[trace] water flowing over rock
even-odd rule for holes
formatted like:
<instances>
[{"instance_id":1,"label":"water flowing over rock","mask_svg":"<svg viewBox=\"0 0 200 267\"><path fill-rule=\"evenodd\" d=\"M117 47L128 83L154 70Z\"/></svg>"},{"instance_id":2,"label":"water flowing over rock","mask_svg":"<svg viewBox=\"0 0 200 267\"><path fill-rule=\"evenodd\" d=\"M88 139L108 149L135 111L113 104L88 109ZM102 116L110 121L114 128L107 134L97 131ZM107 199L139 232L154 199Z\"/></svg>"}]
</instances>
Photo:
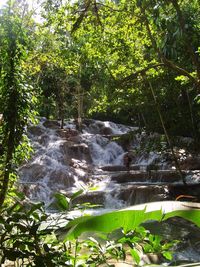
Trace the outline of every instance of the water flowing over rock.
<instances>
[{"instance_id":1,"label":"water flowing over rock","mask_svg":"<svg viewBox=\"0 0 200 267\"><path fill-rule=\"evenodd\" d=\"M135 127L126 126L110 122L106 122L91 120L85 120L82 128L82 132L77 131L74 121L65 122L64 129L60 129L60 123L42 118L38 125L29 127L29 135L35 151L30 162L24 165L19 168L20 182L21 188L28 196L34 200L40 200L45 202L47 206L53 201L53 196L55 192L62 192L69 196L74 192L80 189L84 189L84 194L75 201L97 203L110 208L117 208L133 204L166 199L175 199L178 195L179 190L183 194L183 190L179 188L182 183L179 173L174 170L173 166L173 162L168 160L165 154L160 152L155 149L149 151L145 147L149 139L151 143L155 138L159 138L159 134L153 134L149 135ZM199 182L199 172L197 171L199 162L196 157L195 159L186 158L180 162L185 170L183 172L190 184ZM130 166L124 166L124 156L128 153L131 159ZM166 185L173 185L173 193L167 188Z\"/></svg>"},{"instance_id":2,"label":"water flowing over rock","mask_svg":"<svg viewBox=\"0 0 200 267\"><path fill-rule=\"evenodd\" d=\"M91 120L84 120L82 132L77 131L75 123L72 121L65 122L64 129L60 129L60 123L57 121L49 121L42 117L38 125L29 127L29 136L34 148L34 153L31 160L19 168L20 182L20 187L29 199L45 202L48 209L54 209L54 194L58 192L62 193L69 197L75 192L82 189L83 193L72 201L72 205L90 203L102 207L98 210L112 210L143 203L166 200L182 200L199 201L200 191L200 184L199 157L185 156L186 152L182 149L176 149L177 157L180 161L180 165L183 173L186 176L187 186L183 184L180 174L175 169L169 151L162 153L154 147L154 142L161 137L157 134L147 134L136 128L113 123ZM200 260L198 241L195 236L200 233L196 229L196 235L192 236L188 229L189 226L188 222L183 224L178 231L181 235L182 244L177 250L175 256L176 262L191 262ZM164 222L161 229L165 231L162 234L176 237L177 229L171 221L170 224ZM130 157L131 163L127 165L124 159L126 154ZM160 226L157 224L155 233L157 234ZM195 244L192 247L190 239ZM149 150L149 143L153 147ZM146 261L147 264L153 261Z\"/></svg>"}]
</instances>

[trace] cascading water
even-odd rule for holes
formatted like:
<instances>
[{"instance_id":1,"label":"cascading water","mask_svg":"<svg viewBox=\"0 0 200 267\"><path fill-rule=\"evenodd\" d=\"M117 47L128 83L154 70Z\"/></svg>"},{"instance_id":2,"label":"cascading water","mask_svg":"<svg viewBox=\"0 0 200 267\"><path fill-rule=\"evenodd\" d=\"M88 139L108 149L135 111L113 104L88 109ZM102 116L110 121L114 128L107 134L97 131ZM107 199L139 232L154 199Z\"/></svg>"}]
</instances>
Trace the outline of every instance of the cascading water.
<instances>
[{"instance_id":1,"label":"cascading water","mask_svg":"<svg viewBox=\"0 0 200 267\"><path fill-rule=\"evenodd\" d=\"M91 177L100 166L109 165L122 164L122 160L124 152L123 148L115 142L110 142L108 138L104 137L99 133L104 129L109 129L110 133L121 134L129 129L124 126L118 126L112 123L95 121L85 128L82 134L76 132L74 124L70 123L65 124L64 131L60 131L58 122L54 121L48 121L43 118L37 126L30 127L29 135L35 151L31 161L23 166L19 169L20 183L24 186L24 190L31 199L41 200L48 204L50 203L54 192L62 190L63 191L75 190L74 188L81 182L85 184L89 182L94 184L100 190L104 189L106 182L111 183L108 177L102 182L100 178ZM112 124L113 129L107 127L111 127ZM67 137L67 130L69 135Z\"/></svg>"},{"instance_id":2,"label":"cascading water","mask_svg":"<svg viewBox=\"0 0 200 267\"><path fill-rule=\"evenodd\" d=\"M163 158L158 152L140 153L135 153L143 140L149 138L143 133L138 135L138 128L134 127L130 127L110 122L104 122L92 120L86 120L81 133L77 131L74 123L70 121L65 124L63 130L60 129L60 124L56 121L49 121L44 118L42 118L37 126L30 126L29 135L33 145L35 152L30 162L24 165L19 169L20 181L24 191L31 199L43 201L48 205L52 202L54 193L62 191L68 195L82 187L87 194L91 194L91 201L93 193L88 189L94 187L99 200L104 199L104 203L100 203L108 207L118 208L127 205L142 203L144 201L162 200L167 198L168 188L161 184L181 183L180 178L172 169L164 170L169 164L163 164ZM127 152L127 148L132 154L133 160L129 170L125 167L123 162L124 156ZM128 133L130 133L135 137L128 139L127 143L116 141ZM156 170L148 170L148 166L152 165L156 162L159 167L159 172ZM193 172L189 177L197 183L199 173ZM104 197L100 197L103 193Z\"/></svg>"},{"instance_id":3,"label":"cascading water","mask_svg":"<svg viewBox=\"0 0 200 267\"><path fill-rule=\"evenodd\" d=\"M104 122L92 120L85 120L81 134L77 131L74 123L70 121L65 124L63 130L60 129L60 124L56 121L49 121L44 118L42 118L37 126L31 126L29 130L29 135L35 152L30 161L19 168L20 181L20 185L25 194L31 199L45 202L48 208L54 199L54 193L59 192L63 193L69 196L74 192L82 189L85 193L77 199L78 203L87 202L94 204L101 204L105 210L115 209L146 202L170 199L175 199L178 195L187 193L178 174L174 171L171 163L165 161L165 157L155 150L148 153L142 149L142 142L148 141L149 136L144 133L138 133L138 128L130 127L109 122ZM188 192L195 191L197 196L200 195L200 190L196 185L200 180L200 175L199 170L188 171L187 179L190 183L187 188ZM194 258L200 261L200 257L196 257L199 251L194 246L189 250L185 248L176 254L177 260ZM132 163L128 169L124 164L124 156L129 152L132 156ZM131 138L123 140L127 133L130 133ZM183 237L185 243L188 247L186 228L186 237Z\"/></svg>"}]
</instances>

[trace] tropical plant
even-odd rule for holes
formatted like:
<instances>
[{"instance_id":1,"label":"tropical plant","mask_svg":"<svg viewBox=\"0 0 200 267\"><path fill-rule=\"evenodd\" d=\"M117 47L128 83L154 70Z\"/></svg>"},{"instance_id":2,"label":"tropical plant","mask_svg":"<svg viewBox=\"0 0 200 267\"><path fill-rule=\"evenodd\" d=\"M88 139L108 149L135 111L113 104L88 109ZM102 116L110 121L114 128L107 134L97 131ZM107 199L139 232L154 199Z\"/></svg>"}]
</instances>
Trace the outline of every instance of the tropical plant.
<instances>
[{"instance_id":1,"label":"tropical plant","mask_svg":"<svg viewBox=\"0 0 200 267\"><path fill-rule=\"evenodd\" d=\"M157 203L150 203L96 216L85 216L75 219L71 219L71 215L68 212L69 207L64 199L65 197L60 195L56 195L59 206L66 212L56 215L46 214L42 203L29 203L22 195L18 194L17 199L15 196L15 202L9 207L3 209L0 218L1 237L0 238L0 259L2 264L9 260L15 262L20 266L100 266L104 264L111 267L116 262L125 262L128 255L132 257L132 262L139 266L144 255L151 253L162 255L161 262L168 260L172 260L177 241L164 239L157 235L151 233L140 224L151 220L161 221L176 216L184 218L200 226L198 203L192 203L169 202ZM80 192L76 192L72 198L77 197ZM84 233L84 237L80 236ZM63 228L63 223L66 224Z\"/></svg>"},{"instance_id":2,"label":"tropical plant","mask_svg":"<svg viewBox=\"0 0 200 267\"><path fill-rule=\"evenodd\" d=\"M32 89L28 76L24 69L23 64L27 57L27 50L29 45L29 41L24 21L25 18L21 16L21 11L15 2L9 1L7 8L4 9L0 15L1 24L1 36L2 40L0 49L1 59L1 80L0 84L1 94L1 110L3 117L1 141L2 149L2 154L3 154L1 162L3 170L1 174L0 187L0 209L4 202L8 188L12 184L10 179L13 174L14 168L14 164L16 163L15 156L20 154L19 149L23 150L24 146L22 143L25 138L25 128L30 121L34 114L34 112L30 112L33 106L34 100L31 93Z\"/></svg>"}]
</instances>

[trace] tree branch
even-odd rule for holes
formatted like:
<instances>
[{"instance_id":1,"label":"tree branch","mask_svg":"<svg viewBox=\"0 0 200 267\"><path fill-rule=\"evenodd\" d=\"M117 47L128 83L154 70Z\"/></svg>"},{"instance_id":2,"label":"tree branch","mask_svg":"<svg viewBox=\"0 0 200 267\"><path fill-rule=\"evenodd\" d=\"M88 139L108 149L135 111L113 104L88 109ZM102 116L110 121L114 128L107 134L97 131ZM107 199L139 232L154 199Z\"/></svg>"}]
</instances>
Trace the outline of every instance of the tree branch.
<instances>
[{"instance_id":1,"label":"tree branch","mask_svg":"<svg viewBox=\"0 0 200 267\"><path fill-rule=\"evenodd\" d=\"M191 57L193 63L196 67L197 73L197 75L200 82L200 64L198 56L195 52L193 47L192 44L191 35L191 31L188 35L188 32L186 30L185 23L186 25L184 17L177 0L170 0L170 1L175 9L177 14L178 19L180 26L180 27L182 31L185 36L185 43L188 51Z\"/></svg>"},{"instance_id":2,"label":"tree branch","mask_svg":"<svg viewBox=\"0 0 200 267\"><path fill-rule=\"evenodd\" d=\"M164 65L164 63L157 63L159 64L151 65L150 65L144 68L133 73L118 81L119 84L123 84L133 80L137 78L140 75L142 75L146 73L146 71L148 71L150 69L159 67L163 67Z\"/></svg>"},{"instance_id":3,"label":"tree branch","mask_svg":"<svg viewBox=\"0 0 200 267\"><path fill-rule=\"evenodd\" d=\"M161 67L167 67L174 70L178 73L187 77L193 82L196 84L198 84L198 81L184 69L176 65L172 62L168 60L165 58L163 61L163 63L159 63L154 65L150 65L144 68L129 75L122 79L117 81L118 86L119 85L131 82L132 80L137 79L138 76L141 75L145 74L149 69Z\"/></svg>"},{"instance_id":4,"label":"tree branch","mask_svg":"<svg viewBox=\"0 0 200 267\"><path fill-rule=\"evenodd\" d=\"M141 5L140 8L142 13L143 21L147 30L148 35L151 41L153 47L155 51L156 52L157 52L159 60L167 67L174 70L181 75L188 77L190 81L191 80L194 83L199 87L199 83L198 79L196 79L186 70L180 67L173 62L167 59L163 53L162 52L157 45L156 39L154 37L152 33L150 28L150 24L147 17L145 10Z\"/></svg>"},{"instance_id":5,"label":"tree branch","mask_svg":"<svg viewBox=\"0 0 200 267\"><path fill-rule=\"evenodd\" d=\"M81 13L79 17L77 19L72 28L71 34L72 33L74 33L80 26L83 20L86 15L91 3L91 1L89 0L87 0L85 3L84 9Z\"/></svg>"}]
</instances>

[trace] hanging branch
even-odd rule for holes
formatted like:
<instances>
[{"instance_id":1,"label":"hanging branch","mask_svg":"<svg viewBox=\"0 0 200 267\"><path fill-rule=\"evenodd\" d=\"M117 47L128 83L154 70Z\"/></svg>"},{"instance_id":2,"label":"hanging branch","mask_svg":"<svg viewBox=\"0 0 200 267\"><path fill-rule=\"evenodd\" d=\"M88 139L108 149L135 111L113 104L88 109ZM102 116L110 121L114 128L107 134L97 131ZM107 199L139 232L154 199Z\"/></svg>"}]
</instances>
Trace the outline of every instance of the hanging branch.
<instances>
[{"instance_id":1,"label":"hanging branch","mask_svg":"<svg viewBox=\"0 0 200 267\"><path fill-rule=\"evenodd\" d=\"M80 12L82 13L80 15L74 24L72 28L71 34L72 33L74 33L80 26L83 20L86 15L91 3L91 0L87 0L86 2L85 0L84 10Z\"/></svg>"},{"instance_id":2,"label":"hanging branch","mask_svg":"<svg viewBox=\"0 0 200 267\"><path fill-rule=\"evenodd\" d=\"M190 98L188 90L186 88L186 93L189 106L190 115L192 127L193 136L195 144L195 147L198 148L199 148L199 141L198 137L196 124L195 119L194 113L192 108L192 104Z\"/></svg>"},{"instance_id":3,"label":"hanging branch","mask_svg":"<svg viewBox=\"0 0 200 267\"><path fill-rule=\"evenodd\" d=\"M192 76L188 71L180 67L173 62L167 59L163 53L161 51L157 45L156 39L154 37L152 33L150 28L150 24L147 17L145 10L141 5L140 8L142 15L142 21L143 21L145 26L147 30L148 35L151 41L153 47L156 52L157 52L159 60L163 62L165 66L169 68L174 70L181 75L188 77L190 81L191 80L194 83L199 87L199 81Z\"/></svg>"},{"instance_id":4,"label":"hanging branch","mask_svg":"<svg viewBox=\"0 0 200 267\"><path fill-rule=\"evenodd\" d=\"M118 12L122 12L125 10L121 9L117 9L107 5L101 2L98 2L98 5L102 6L111 10L112 11Z\"/></svg>"},{"instance_id":5,"label":"hanging branch","mask_svg":"<svg viewBox=\"0 0 200 267\"><path fill-rule=\"evenodd\" d=\"M104 64L106 68L114 82L118 82L112 72L107 63L105 62Z\"/></svg>"},{"instance_id":6,"label":"hanging branch","mask_svg":"<svg viewBox=\"0 0 200 267\"><path fill-rule=\"evenodd\" d=\"M170 1L175 9L177 14L178 22L179 20L180 27L185 37L185 44L188 51L191 57L193 63L196 67L198 79L200 82L200 64L198 55L195 51L192 45L191 34L186 31L186 25L185 21L184 16L181 10L177 0L170 0Z\"/></svg>"},{"instance_id":7,"label":"hanging branch","mask_svg":"<svg viewBox=\"0 0 200 267\"><path fill-rule=\"evenodd\" d=\"M100 26L103 28L103 25L100 18L99 14L99 10L98 9L96 0L94 0L94 9L97 20Z\"/></svg>"},{"instance_id":8,"label":"hanging branch","mask_svg":"<svg viewBox=\"0 0 200 267\"><path fill-rule=\"evenodd\" d=\"M155 37L154 37L150 28L150 24L147 17L145 10L141 5L140 7L143 17L143 21L147 30L148 35L151 41L152 45L154 49L157 53L158 54L158 58L162 61L165 66L176 71L178 73L186 77L200 90L200 82L198 78L197 79L191 75L188 71L180 67L173 62L167 59L160 49L159 48L156 41ZM195 125L194 118L192 111L190 99L188 97L188 102L189 106L191 121L193 129L194 135L195 143L198 143L197 139L198 135L198 134L195 127L193 126ZM181 24L185 29L184 19L180 10L178 4L176 5L177 1L175 0L171 0L174 4L175 5L177 10L177 14L179 14L180 25ZM190 50L190 53L197 68L197 73L198 71L198 67L199 65L198 58L195 57L197 56L193 54L192 47L191 45L188 45L188 49Z\"/></svg>"},{"instance_id":9,"label":"hanging branch","mask_svg":"<svg viewBox=\"0 0 200 267\"><path fill-rule=\"evenodd\" d=\"M149 85L154 101L156 109L158 113L161 124L166 138L168 144L171 151L172 155L175 165L176 169L180 176L182 180L184 185L187 185L184 175L181 170L179 162L175 154L172 143L171 142L170 138L167 131L164 121L160 108L160 106L157 100L154 90L150 81L148 81Z\"/></svg>"},{"instance_id":10,"label":"hanging branch","mask_svg":"<svg viewBox=\"0 0 200 267\"><path fill-rule=\"evenodd\" d=\"M159 63L157 64L153 64L155 65L150 64L150 65L146 67L131 74L122 79L117 81L118 86L119 85L127 83L133 81L135 78L136 80L139 75L144 75L146 72L147 71L150 69L154 68L163 67L164 65L164 63Z\"/></svg>"}]
</instances>

